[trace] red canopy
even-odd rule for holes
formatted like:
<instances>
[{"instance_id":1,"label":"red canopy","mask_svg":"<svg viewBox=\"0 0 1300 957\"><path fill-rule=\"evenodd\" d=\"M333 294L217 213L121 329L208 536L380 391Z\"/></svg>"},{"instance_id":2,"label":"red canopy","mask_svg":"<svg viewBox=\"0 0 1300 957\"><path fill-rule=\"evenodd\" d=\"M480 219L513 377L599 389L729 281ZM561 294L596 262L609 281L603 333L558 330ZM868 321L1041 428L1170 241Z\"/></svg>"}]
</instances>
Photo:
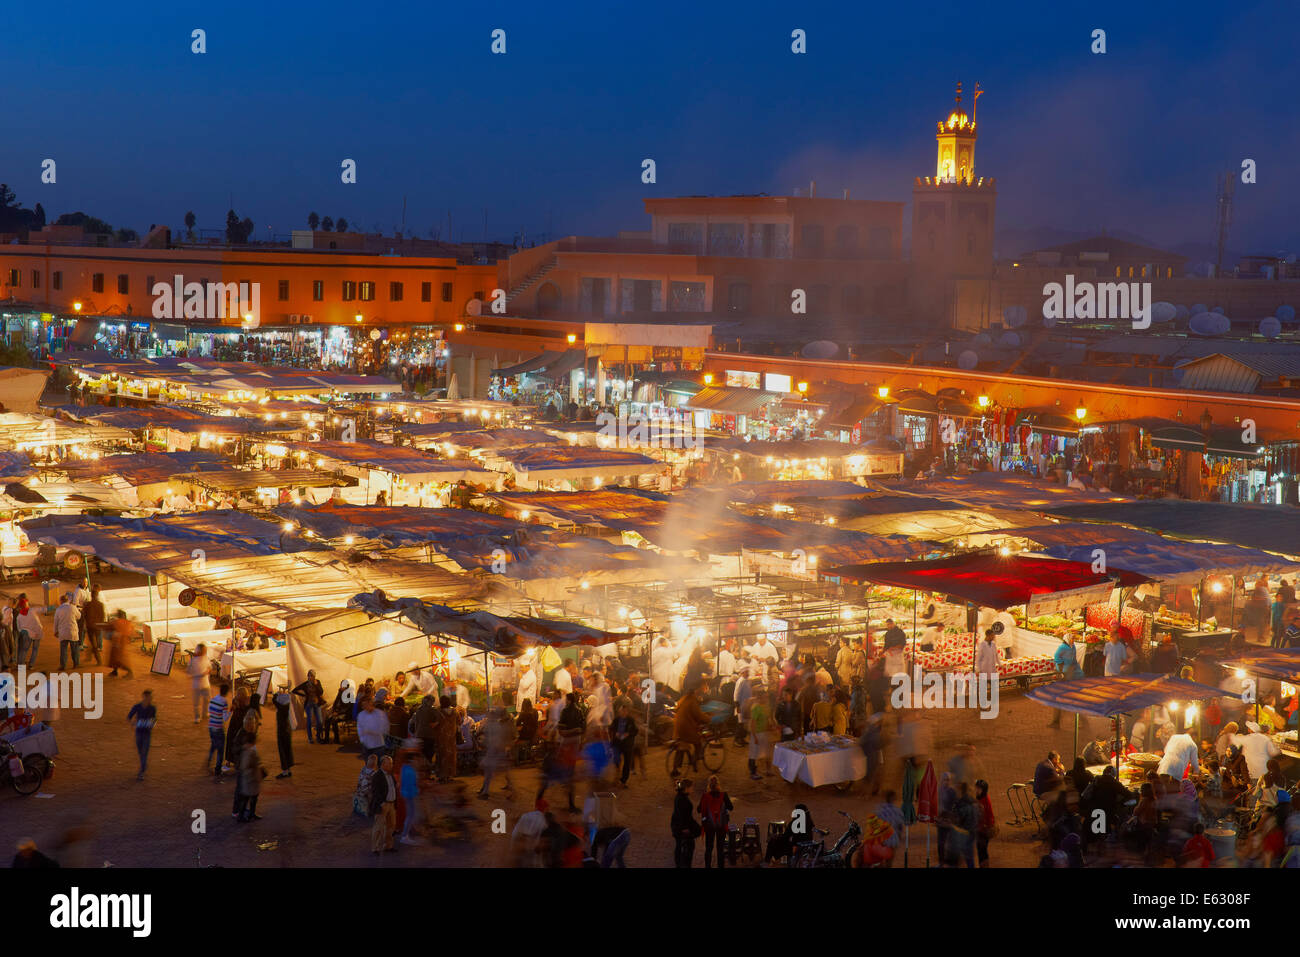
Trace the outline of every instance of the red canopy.
<instances>
[{"instance_id":1,"label":"red canopy","mask_svg":"<svg viewBox=\"0 0 1300 957\"><path fill-rule=\"evenodd\" d=\"M1024 604L1037 595L1101 586L1109 582L1117 586L1131 586L1151 580L1147 576L1111 568L1106 574L1096 574L1089 563L1020 555L1006 556L988 553L970 553L953 557L921 562L885 562L842 566L824 571L825 576L947 594L981 606L1002 609Z\"/></svg>"}]
</instances>

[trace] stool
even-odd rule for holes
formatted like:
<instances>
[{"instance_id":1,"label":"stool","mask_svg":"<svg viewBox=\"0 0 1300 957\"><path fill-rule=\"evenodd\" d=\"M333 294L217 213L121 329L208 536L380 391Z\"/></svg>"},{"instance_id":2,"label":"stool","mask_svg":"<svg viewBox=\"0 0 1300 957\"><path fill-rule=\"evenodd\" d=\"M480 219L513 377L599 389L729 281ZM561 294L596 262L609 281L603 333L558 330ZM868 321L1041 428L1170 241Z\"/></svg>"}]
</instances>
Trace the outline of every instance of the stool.
<instances>
[{"instance_id":1,"label":"stool","mask_svg":"<svg viewBox=\"0 0 1300 957\"><path fill-rule=\"evenodd\" d=\"M753 818L748 818L742 826L740 833L740 852L742 856L753 858L756 862L762 855L762 845L758 822Z\"/></svg>"}]
</instances>

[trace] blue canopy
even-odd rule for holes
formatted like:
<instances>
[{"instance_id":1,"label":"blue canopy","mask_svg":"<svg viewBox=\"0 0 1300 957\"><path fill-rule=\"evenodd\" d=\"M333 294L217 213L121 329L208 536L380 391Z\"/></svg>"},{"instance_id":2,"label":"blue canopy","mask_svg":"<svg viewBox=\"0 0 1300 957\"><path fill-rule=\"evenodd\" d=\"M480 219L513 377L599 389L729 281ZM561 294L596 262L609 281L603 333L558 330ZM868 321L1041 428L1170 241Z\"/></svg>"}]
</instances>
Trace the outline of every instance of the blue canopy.
<instances>
[{"instance_id":1,"label":"blue canopy","mask_svg":"<svg viewBox=\"0 0 1300 957\"><path fill-rule=\"evenodd\" d=\"M1253 647L1241 655L1219 661L1220 666L1228 670L1239 669L1254 676L1268 678L1289 683L1300 683L1300 649L1289 648L1285 649Z\"/></svg>"},{"instance_id":2,"label":"blue canopy","mask_svg":"<svg viewBox=\"0 0 1300 957\"><path fill-rule=\"evenodd\" d=\"M1109 717L1179 700L1201 700L1214 697L1241 698L1239 694L1184 679L1155 674L1137 674L1096 677L1057 681L1033 688L1026 693L1027 697L1054 708L1099 717Z\"/></svg>"}]
</instances>

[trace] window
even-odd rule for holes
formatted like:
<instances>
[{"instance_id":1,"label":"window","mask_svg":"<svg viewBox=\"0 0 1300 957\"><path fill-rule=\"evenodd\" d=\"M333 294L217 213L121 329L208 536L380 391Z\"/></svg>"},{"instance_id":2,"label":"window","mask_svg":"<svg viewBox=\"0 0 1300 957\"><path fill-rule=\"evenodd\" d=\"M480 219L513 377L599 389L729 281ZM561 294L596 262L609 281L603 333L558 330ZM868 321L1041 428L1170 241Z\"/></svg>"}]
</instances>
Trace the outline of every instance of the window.
<instances>
[{"instance_id":1,"label":"window","mask_svg":"<svg viewBox=\"0 0 1300 957\"><path fill-rule=\"evenodd\" d=\"M871 227L869 232L867 258L874 260L888 260L892 254L892 231L887 227Z\"/></svg>"},{"instance_id":2,"label":"window","mask_svg":"<svg viewBox=\"0 0 1300 957\"><path fill-rule=\"evenodd\" d=\"M54 271L51 275L51 285L53 290L61 290L62 286L62 275L61 271Z\"/></svg>"},{"instance_id":3,"label":"window","mask_svg":"<svg viewBox=\"0 0 1300 957\"><path fill-rule=\"evenodd\" d=\"M342 297L343 301L353 301L356 297L356 283L352 281L342 281Z\"/></svg>"},{"instance_id":4,"label":"window","mask_svg":"<svg viewBox=\"0 0 1300 957\"><path fill-rule=\"evenodd\" d=\"M824 254L824 230L820 224L811 224L802 226L801 233L801 255L806 256L820 256Z\"/></svg>"},{"instance_id":5,"label":"window","mask_svg":"<svg viewBox=\"0 0 1300 957\"><path fill-rule=\"evenodd\" d=\"M278 301L288 301L289 297L289 280L279 280L277 284L278 288Z\"/></svg>"},{"instance_id":6,"label":"window","mask_svg":"<svg viewBox=\"0 0 1300 957\"><path fill-rule=\"evenodd\" d=\"M453 284L450 282L443 282L441 286L441 298L443 302L452 302L453 296Z\"/></svg>"},{"instance_id":7,"label":"window","mask_svg":"<svg viewBox=\"0 0 1300 957\"><path fill-rule=\"evenodd\" d=\"M1129 265L1128 270L1128 278L1134 278L1134 267Z\"/></svg>"},{"instance_id":8,"label":"window","mask_svg":"<svg viewBox=\"0 0 1300 957\"><path fill-rule=\"evenodd\" d=\"M399 302L403 300L403 284L400 282L390 282L389 287L389 295L390 301Z\"/></svg>"},{"instance_id":9,"label":"window","mask_svg":"<svg viewBox=\"0 0 1300 957\"><path fill-rule=\"evenodd\" d=\"M846 285L842 291L842 302L844 315L852 317L860 316L863 312L862 297L862 287L858 285Z\"/></svg>"},{"instance_id":10,"label":"window","mask_svg":"<svg viewBox=\"0 0 1300 957\"><path fill-rule=\"evenodd\" d=\"M39 270L32 270L32 288L37 289L41 288L41 274Z\"/></svg>"},{"instance_id":11,"label":"window","mask_svg":"<svg viewBox=\"0 0 1300 957\"><path fill-rule=\"evenodd\" d=\"M731 282L728 287L727 312L739 316L746 316L750 313L751 293L751 285L746 282Z\"/></svg>"},{"instance_id":12,"label":"window","mask_svg":"<svg viewBox=\"0 0 1300 957\"><path fill-rule=\"evenodd\" d=\"M830 298L830 286L823 284L816 284L808 287L808 314L815 317L824 317L829 314Z\"/></svg>"},{"instance_id":13,"label":"window","mask_svg":"<svg viewBox=\"0 0 1300 957\"><path fill-rule=\"evenodd\" d=\"M124 295L129 294L129 276L126 274L119 274L117 277L117 290L119 294Z\"/></svg>"},{"instance_id":14,"label":"window","mask_svg":"<svg viewBox=\"0 0 1300 957\"><path fill-rule=\"evenodd\" d=\"M858 255L859 233L858 227L854 225L842 225L836 228L835 242L837 255L841 258L856 258Z\"/></svg>"},{"instance_id":15,"label":"window","mask_svg":"<svg viewBox=\"0 0 1300 957\"><path fill-rule=\"evenodd\" d=\"M421 302L432 302L432 282L421 282Z\"/></svg>"},{"instance_id":16,"label":"window","mask_svg":"<svg viewBox=\"0 0 1300 957\"><path fill-rule=\"evenodd\" d=\"M9 284L14 287L19 287L21 283L21 271L18 269L9 269Z\"/></svg>"},{"instance_id":17,"label":"window","mask_svg":"<svg viewBox=\"0 0 1300 957\"><path fill-rule=\"evenodd\" d=\"M375 297L375 283L370 281L362 281L360 284L360 299L363 301L373 301Z\"/></svg>"},{"instance_id":18,"label":"window","mask_svg":"<svg viewBox=\"0 0 1300 957\"><path fill-rule=\"evenodd\" d=\"M975 253L975 234L972 232L968 232L967 237L967 252L968 256L973 256Z\"/></svg>"},{"instance_id":19,"label":"window","mask_svg":"<svg viewBox=\"0 0 1300 957\"><path fill-rule=\"evenodd\" d=\"M1121 278L1121 267L1116 265L1115 270L1115 278Z\"/></svg>"},{"instance_id":20,"label":"window","mask_svg":"<svg viewBox=\"0 0 1300 957\"><path fill-rule=\"evenodd\" d=\"M479 290L474 292L473 298L483 301L485 297L483 290Z\"/></svg>"},{"instance_id":21,"label":"window","mask_svg":"<svg viewBox=\"0 0 1300 957\"><path fill-rule=\"evenodd\" d=\"M320 280L316 280L312 282L313 292L313 301L322 302L324 298L324 282Z\"/></svg>"},{"instance_id":22,"label":"window","mask_svg":"<svg viewBox=\"0 0 1300 957\"><path fill-rule=\"evenodd\" d=\"M104 291L104 273L96 273L92 275L92 292L101 293Z\"/></svg>"},{"instance_id":23,"label":"window","mask_svg":"<svg viewBox=\"0 0 1300 957\"><path fill-rule=\"evenodd\" d=\"M1166 267L1166 278L1172 278L1172 267Z\"/></svg>"}]
</instances>

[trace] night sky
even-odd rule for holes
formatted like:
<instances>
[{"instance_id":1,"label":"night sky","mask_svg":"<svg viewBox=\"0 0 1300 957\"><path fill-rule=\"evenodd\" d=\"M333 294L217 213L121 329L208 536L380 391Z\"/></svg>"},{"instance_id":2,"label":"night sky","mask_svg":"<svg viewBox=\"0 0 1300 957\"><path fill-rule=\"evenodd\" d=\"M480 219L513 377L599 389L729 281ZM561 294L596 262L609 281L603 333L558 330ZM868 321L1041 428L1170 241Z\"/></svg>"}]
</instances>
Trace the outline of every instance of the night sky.
<instances>
[{"instance_id":1,"label":"night sky","mask_svg":"<svg viewBox=\"0 0 1300 957\"><path fill-rule=\"evenodd\" d=\"M955 81L982 83L976 173L999 179L999 228L1126 231L1162 244L1212 242L1216 172L1256 159L1259 183L1239 186L1230 247L1246 253L1300 250L1296 192L1300 143L1297 5L1289 3L886 4L782 3L415 4L299 2L6 4L4 136L0 136L0 175L29 207L40 201L50 217L78 209L141 232L155 221L178 227L193 208L201 228L221 229L230 204L257 224L257 238L302 227L310 210L384 232L399 225L405 195L407 232L425 236L452 221L455 239L482 238L485 206L490 237L611 233L648 227L640 202L646 195L788 193L815 178L820 195L907 201L913 176L934 173L934 123L950 111ZM344 157L358 161L358 185L339 182ZM507 55L489 53L491 30L507 30ZM807 30L808 54L790 53L790 31ZM639 182L644 157L658 162L657 185ZM190 53L190 31L207 30L207 54ZM57 185L40 184L40 163L57 160ZM1092 29L1107 30L1107 54L1090 53Z\"/></svg>"}]
</instances>

